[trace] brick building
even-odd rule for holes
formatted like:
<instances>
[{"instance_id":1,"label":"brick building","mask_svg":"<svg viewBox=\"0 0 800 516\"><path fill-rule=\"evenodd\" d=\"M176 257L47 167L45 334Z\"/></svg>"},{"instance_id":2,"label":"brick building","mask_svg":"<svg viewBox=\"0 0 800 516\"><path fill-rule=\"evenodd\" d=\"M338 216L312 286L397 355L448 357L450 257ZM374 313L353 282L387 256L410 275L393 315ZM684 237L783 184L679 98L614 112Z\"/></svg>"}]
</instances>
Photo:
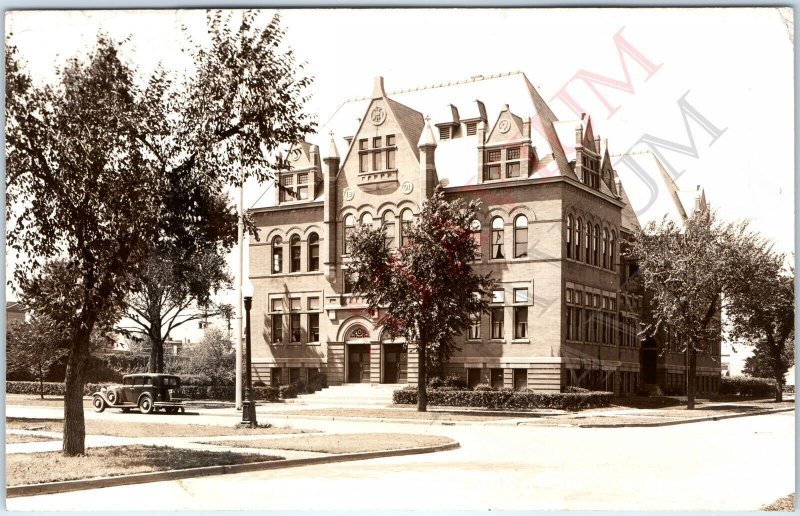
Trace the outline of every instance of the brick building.
<instances>
[{"instance_id":1,"label":"brick building","mask_svg":"<svg viewBox=\"0 0 800 516\"><path fill-rule=\"evenodd\" d=\"M417 355L398 342L387 341L362 299L350 293L347 275L348 251L344 236L358 224L387 225L387 246L403 246L403 227L417 215L423 202L440 183L447 198L482 199L482 209L472 226L482 254L473 267L480 272L491 271L500 284L492 299L490 314L485 314L457 341L461 350L446 364L446 372L458 372L470 383L557 392L569 384L630 394L640 388L642 370L639 332L642 296L634 281L628 281L636 266L620 260L620 241L639 224L604 141L595 134L590 116L560 122L522 72L386 94L381 77L376 79L371 97L346 101L320 130L322 148L304 141L288 150L293 169L281 175L265 206L251 209L261 240L249 242L249 276L254 288L252 324L254 380L270 384L298 381L314 370L325 372L331 385L353 382L416 383Z\"/></svg>"}]
</instances>

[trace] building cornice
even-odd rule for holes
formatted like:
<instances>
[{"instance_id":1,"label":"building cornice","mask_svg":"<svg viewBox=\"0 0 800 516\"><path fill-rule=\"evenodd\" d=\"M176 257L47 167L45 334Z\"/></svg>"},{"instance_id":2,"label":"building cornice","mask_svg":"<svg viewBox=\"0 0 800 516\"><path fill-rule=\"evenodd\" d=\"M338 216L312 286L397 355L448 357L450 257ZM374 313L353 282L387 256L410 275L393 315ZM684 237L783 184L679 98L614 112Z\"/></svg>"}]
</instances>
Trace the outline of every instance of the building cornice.
<instances>
[{"instance_id":1,"label":"building cornice","mask_svg":"<svg viewBox=\"0 0 800 516\"><path fill-rule=\"evenodd\" d=\"M322 208L324 205L324 200L318 200L305 203L294 203L283 205L264 207L247 209L247 214L254 214L267 212L286 211L299 209Z\"/></svg>"}]
</instances>

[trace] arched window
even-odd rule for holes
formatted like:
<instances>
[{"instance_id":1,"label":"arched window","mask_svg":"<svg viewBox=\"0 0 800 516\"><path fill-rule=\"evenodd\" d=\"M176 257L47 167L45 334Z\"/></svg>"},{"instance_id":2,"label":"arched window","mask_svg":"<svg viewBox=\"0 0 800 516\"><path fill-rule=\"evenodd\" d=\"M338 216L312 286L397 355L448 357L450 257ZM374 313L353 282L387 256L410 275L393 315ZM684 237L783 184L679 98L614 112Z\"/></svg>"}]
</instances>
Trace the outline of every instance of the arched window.
<instances>
[{"instance_id":1,"label":"arched window","mask_svg":"<svg viewBox=\"0 0 800 516\"><path fill-rule=\"evenodd\" d=\"M319 236L315 233L311 233L308 238L308 271L315 271L319 270Z\"/></svg>"},{"instance_id":2,"label":"arched window","mask_svg":"<svg viewBox=\"0 0 800 516\"><path fill-rule=\"evenodd\" d=\"M277 236L273 238L272 245L272 273L282 273L282 260L283 256L282 251L282 241L281 237Z\"/></svg>"},{"instance_id":3,"label":"arched window","mask_svg":"<svg viewBox=\"0 0 800 516\"><path fill-rule=\"evenodd\" d=\"M362 216L361 220L361 224L364 226L370 227L370 229L373 225L373 219L372 215L368 213L364 213Z\"/></svg>"},{"instance_id":4,"label":"arched window","mask_svg":"<svg viewBox=\"0 0 800 516\"><path fill-rule=\"evenodd\" d=\"M504 223L503 219L499 217L495 217L492 221L492 246L491 259L504 259Z\"/></svg>"},{"instance_id":5,"label":"arched window","mask_svg":"<svg viewBox=\"0 0 800 516\"><path fill-rule=\"evenodd\" d=\"M301 268L301 251L300 236L295 235L290 238L290 272L299 272Z\"/></svg>"},{"instance_id":6,"label":"arched window","mask_svg":"<svg viewBox=\"0 0 800 516\"><path fill-rule=\"evenodd\" d=\"M471 236L474 242L475 246L475 254L476 260L480 260L482 255L481 236L481 232L482 226L479 220L473 219L470 224Z\"/></svg>"},{"instance_id":7,"label":"arched window","mask_svg":"<svg viewBox=\"0 0 800 516\"><path fill-rule=\"evenodd\" d=\"M615 232L612 230L610 234L609 245L609 268L614 271L616 266L615 261L616 252L615 243Z\"/></svg>"},{"instance_id":8,"label":"arched window","mask_svg":"<svg viewBox=\"0 0 800 516\"><path fill-rule=\"evenodd\" d=\"M582 220L578 217L576 224L574 243L574 259L580 260L580 252L582 237Z\"/></svg>"},{"instance_id":9,"label":"arched window","mask_svg":"<svg viewBox=\"0 0 800 516\"><path fill-rule=\"evenodd\" d=\"M514 257L517 258L528 257L528 219L523 215L519 215L514 222Z\"/></svg>"},{"instance_id":10,"label":"arched window","mask_svg":"<svg viewBox=\"0 0 800 516\"><path fill-rule=\"evenodd\" d=\"M343 254L350 254L351 248L349 241L350 235L353 233L355 225L355 219L353 215L346 215L344 222L344 231Z\"/></svg>"},{"instance_id":11,"label":"arched window","mask_svg":"<svg viewBox=\"0 0 800 516\"><path fill-rule=\"evenodd\" d=\"M393 249L395 244L395 216L391 211L387 211L383 216L384 238L384 244L387 249Z\"/></svg>"},{"instance_id":12,"label":"arched window","mask_svg":"<svg viewBox=\"0 0 800 516\"><path fill-rule=\"evenodd\" d=\"M592 264L596 266L600 265L599 260L599 247L600 233L600 229L599 225L596 225L593 234L593 255Z\"/></svg>"},{"instance_id":13,"label":"arched window","mask_svg":"<svg viewBox=\"0 0 800 516\"><path fill-rule=\"evenodd\" d=\"M572 234L573 228L573 219L572 215L568 215L567 219L566 242L566 255L567 259L572 258L573 252L572 242L573 240Z\"/></svg>"},{"instance_id":14,"label":"arched window","mask_svg":"<svg viewBox=\"0 0 800 516\"><path fill-rule=\"evenodd\" d=\"M584 257L585 263L590 264L591 262L591 255L592 227L591 223L587 220L586 226L586 230L584 236Z\"/></svg>"},{"instance_id":15,"label":"arched window","mask_svg":"<svg viewBox=\"0 0 800 516\"><path fill-rule=\"evenodd\" d=\"M410 209L405 209L401 214L401 220L400 243L401 247L410 243L407 235L411 225L413 222L413 215Z\"/></svg>"},{"instance_id":16,"label":"arched window","mask_svg":"<svg viewBox=\"0 0 800 516\"><path fill-rule=\"evenodd\" d=\"M602 267L608 269L609 267L608 255L609 245L609 231L605 228L603 229L602 252Z\"/></svg>"}]
</instances>

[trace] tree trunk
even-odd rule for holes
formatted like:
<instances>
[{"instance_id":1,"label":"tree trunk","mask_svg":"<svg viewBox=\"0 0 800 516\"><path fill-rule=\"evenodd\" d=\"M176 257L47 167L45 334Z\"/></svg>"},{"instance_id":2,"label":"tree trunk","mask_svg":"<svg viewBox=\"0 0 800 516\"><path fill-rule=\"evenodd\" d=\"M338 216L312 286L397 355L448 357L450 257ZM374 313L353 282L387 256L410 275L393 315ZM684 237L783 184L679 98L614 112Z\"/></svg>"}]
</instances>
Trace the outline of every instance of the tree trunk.
<instances>
[{"instance_id":1,"label":"tree trunk","mask_svg":"<svg viewBox=\"0 0 800 516\"><path fill-rule=\"evenodd\" d=\"M418 345L418 405L417 410L420 412L427 412L427 396L426 373L427 366L426 351L426 343L420 341Z\"/></svg>"},{"instance_id":2,"label":"tree trunk","mask_svg":"<svg viewBox=\"0 0 800 516\"><path fill-rule=\"evenodd\" d=\"M775 401L778 402L782 402L782 392L783 384L782 386L783 379L782 375L776 375L776 394Z\"/></svg>"},{"instance_id":3,"label":"tree trunk","mask_svg":"<svg viewBox=\"0 0 800 516\"><path fill-rule=\"evenodd\" d=\"M150 356L148 363L148 372L155 373L164 373L164 356L163 352L164 348L164 340L159 331L156 333L149 336L151 345Z\"/></svg>"},{"instance_id":4,"label":"tree trunk","mask_svg":"<svg viewBox=\"0 0 800 516\"><path fill-rule=\"evenodd\" d=\"M84 371L89 355L89 331L82 331L77 334L71 348L67 365L65 383L63 440L63 454L68 457L85 454L85 430L83 406Z\"/></svg>"},{"instance_id":5,"label":"tree trunk","mask_svg":"<svg viewBox=\"0 0 800 516\"><path fill-rule=\"evenodd\" d=\"M687 372L687 409L691 410L695 408L695 397L696 375L696 365L697 359L696 355L697 351L692 344L687 344L687 359L688 363Z\"/></svg>"}]
</instances>

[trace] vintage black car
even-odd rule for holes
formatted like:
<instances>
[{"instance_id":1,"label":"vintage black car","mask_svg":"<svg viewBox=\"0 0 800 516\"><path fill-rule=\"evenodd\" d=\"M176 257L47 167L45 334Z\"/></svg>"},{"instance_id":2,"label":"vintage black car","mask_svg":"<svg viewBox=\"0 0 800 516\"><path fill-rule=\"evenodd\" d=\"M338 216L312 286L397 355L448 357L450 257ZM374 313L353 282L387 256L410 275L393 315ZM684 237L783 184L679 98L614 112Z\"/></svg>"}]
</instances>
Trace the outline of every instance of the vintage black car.
<instances>
[{"instance_id":1,"label":"vintage black car","mask_svg":"<svg viewBox=\"0 0 800 516\"><path fill-rule=\"evenodd\" d=\"M122 384L105 387L93 394L93 407L96 412L102 412L107 408L119 408L126 412L133 408L138 408L141 413L148 414L163 409L168 413L184 412L184 404L185 399L180 390L180 377L175 375L157 373L125 374Z\"/></svg>"}]
</instances>

